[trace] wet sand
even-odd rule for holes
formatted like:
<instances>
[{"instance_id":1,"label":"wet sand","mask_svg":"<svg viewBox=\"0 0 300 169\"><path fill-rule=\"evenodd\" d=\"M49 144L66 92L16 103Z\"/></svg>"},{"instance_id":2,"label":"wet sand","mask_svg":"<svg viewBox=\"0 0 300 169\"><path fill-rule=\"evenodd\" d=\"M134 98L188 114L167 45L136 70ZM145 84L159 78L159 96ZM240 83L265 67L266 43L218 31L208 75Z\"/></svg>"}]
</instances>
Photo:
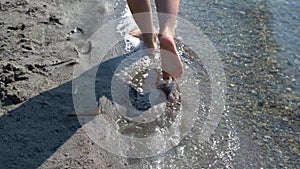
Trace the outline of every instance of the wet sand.
<instances>
[{"instance_id":1,"label":"wet sand","mask_svg":"<svg viewBox=\"0 0 300 169\"><path fill-rule=\"evenodd\" d=\"M1 106L0 127L1 132L0 143L1 150L0 163L0 168L152 168L299 168L300 146L299 148L300 92L299 83L300 62L299 49L297 45L299 37L299 22L297 4L282 4L278 1L272 3L265 1L227 1L222 2L202 1L182 1L179 14L200 28L210 39L215 45L224 63L227 85L226 111L214 135L206 142L198 145L196 137L198 132L197 123L188 136L180 145L166 153L156 157L141 159L130 159L112 154L96 145L85 133L76 117L68 116L69 112L74 112L72 96L72 83L74 66L80 63L80 46L102 25L113 19L120 17L124 9L125 1L98 1L94 0L90 2L49 0L36 1L30 0L16 0L8 1L0 0L0 90ZM111 69L107 69L103 74L109 76ZM285 7L274 8L281 5Z\"/></svg>"}]
</instances>

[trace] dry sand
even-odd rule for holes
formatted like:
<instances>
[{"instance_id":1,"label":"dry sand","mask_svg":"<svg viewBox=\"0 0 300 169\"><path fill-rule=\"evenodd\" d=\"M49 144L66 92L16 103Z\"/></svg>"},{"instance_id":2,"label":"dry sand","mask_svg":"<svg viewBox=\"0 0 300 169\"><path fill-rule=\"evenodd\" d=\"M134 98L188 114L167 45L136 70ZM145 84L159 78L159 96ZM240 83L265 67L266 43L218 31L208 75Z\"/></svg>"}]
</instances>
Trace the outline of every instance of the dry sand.
<instances>
[{"instance_id":1,"label":"dry sand","mask_svg":"<svg viewBox=\"0 0 300 169\"><path fill-rule=\"evenodd\" d=\"M0 89L1 109L0 128L1 132L0 145L1 152L0 161L1 168L106 168L112 165L116 168L123 168L129 163L125 159L109 154L90 141L81 129L76 117L67 116L67 113L74 112L72 102L72 84L70 80L72 79L73 67L77 62L79 55L77 46L80 41L75 36L69 37L69 33L77 27L82 28L85 37L89 37L103 21L102 17L109 15L116 7L109 2L101 1L90 1L83 4L79 1L66 1L44 0L40 1L30 0L0 0ZM90 7L96 7L89 10L81 11Z\"/></svg>"}]
</instances>

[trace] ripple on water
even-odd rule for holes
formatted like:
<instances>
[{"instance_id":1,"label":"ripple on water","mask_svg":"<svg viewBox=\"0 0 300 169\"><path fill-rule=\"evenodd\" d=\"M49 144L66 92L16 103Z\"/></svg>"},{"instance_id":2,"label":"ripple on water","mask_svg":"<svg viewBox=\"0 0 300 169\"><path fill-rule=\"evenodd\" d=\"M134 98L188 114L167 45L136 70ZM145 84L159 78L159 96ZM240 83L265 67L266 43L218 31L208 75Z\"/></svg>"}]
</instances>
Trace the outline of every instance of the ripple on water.
<instances>
[{"instance_id":1,"label":"ripple on water","mask_svg":"<svg viewBox=\"0 0 300 169\"><path fill-rule=\"evenodd\" d=\"M167 132L170 127L174 124L174 119L170 118L169 114L175 114L175 120L180 118L182 108L181 105L197 104L199 106L197 118L190 132L180 141L175 134L172 139L177 146L167 152L156 157L141 159L140 163L141 167L146 163L153 167L162 168L186 168L205 167L209 168L224 167L229 168L233 167L235 155L239 148L239 139L231 121L227 114L225 114L213 136L205 142L199 140L203 126L210 111L211 93L210 79L200 59L196 56L194 52L179 41L178 40L177 44L185 64L185 70L193 75L195 79L186 78L179 82L179 89L184 89L186 93L185 100L179 100L178 108L174 108L174 104L161 105L161 109L157 113L153 112L157 116L152 117L154 120L150 122L142 118L136 121L123 115L119 116L115 122L120 133L131 137L144 138ZM122 85L130 84L136 89L140 88L143 89L146 80L152 70L158 76L154 76L152 81L156 81L160 74L159 59L155 62L151 62L149 57L137 57L133 54L126 57L119 65L115 73L121 81L126 82ZM198 90L198 97L200 101L188 99L195 96L195 90ZM191 88L187 87L191 82L198 87ZM128 103L119 103L124 105L129 104ZM120 45L125 46L123 41ZM166 113L159 112L162 111Z\"/></svg>"}]
</instances>

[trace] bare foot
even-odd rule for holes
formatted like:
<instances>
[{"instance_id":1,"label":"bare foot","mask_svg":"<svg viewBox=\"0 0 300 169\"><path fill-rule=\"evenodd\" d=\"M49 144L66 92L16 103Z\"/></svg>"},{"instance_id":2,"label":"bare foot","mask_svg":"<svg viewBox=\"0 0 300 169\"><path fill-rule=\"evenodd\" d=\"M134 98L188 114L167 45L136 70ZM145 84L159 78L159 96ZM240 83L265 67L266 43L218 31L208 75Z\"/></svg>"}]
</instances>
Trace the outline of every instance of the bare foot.
<instances>
[{"instance_id":1,"label":"bare foot","mask_svg":"<svg viewBox=\"0 0 300 169\"><path fill-rule=\"evenodd\" d=\"M168 80L171 76L172 80L180 78L183 74L183 66L179 55L173 38L166 36L161 36L160 39L161 56L162 59L163 79ZM153 36L150 36L150 42L149 38L145 37L148 41L148 42L145 42L141 32L139 28L135 28L131 30L129 34L134 37L138 38L143 41L149 48L156 48L153 40L151 40L151 38L153 39ZM158 35L156 33L154 38L156 41L156 39Z\"/></svg>"},{"instance_id":2,"label":"bare foot","mask_svg":"<svg viewBox=\"0 0 300 169\"><path fill-rule=\"evenodd\" d=\"M142 38L142 34L139 28L134 28L128 33L132 36L140 39Z\"/></svg>"},{"instance_id":3,"label":"bare foot","mask_svg":"<svg viewBox=\"0 0 300 169\"><path fill-rule=\"evenodd\" d=\"M128 33L132 36L138 38L149 48L151 48L156 49L157 47L156 43L157 35L156 33L148 33L142 34L142 33L139 28L135 28L133 29Z\"/></svg>"},{"instance_id":4,"label":"bare foot","mask_svg":"<svg viewBox=\"0 0 300 169\"><path fill-rule=\"evenodd\" d=\"M178 52L176 46L174 38L168 36L162 35L160 38L161 60L162 64L163 76L164 79L169 79L170 77L174 80L180 78L183 74L184 71L182 62Z\"/></svg>"}]
</instances>

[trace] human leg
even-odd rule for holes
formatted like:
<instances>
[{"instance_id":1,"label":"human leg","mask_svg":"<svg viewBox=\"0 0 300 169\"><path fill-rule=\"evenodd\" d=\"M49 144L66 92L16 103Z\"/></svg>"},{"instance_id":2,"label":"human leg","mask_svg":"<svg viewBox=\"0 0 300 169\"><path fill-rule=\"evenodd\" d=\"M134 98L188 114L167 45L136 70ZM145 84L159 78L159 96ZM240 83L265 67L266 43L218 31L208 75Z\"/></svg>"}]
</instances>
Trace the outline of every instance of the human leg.
<instances>
[{"instance_id":1,"label":"human leg","mask_svg":"<svg viewBox=\"0 0 300 169\"><path fill-rule=\"evenodd\" d=\"M142 33L141 37L145 45L149 48L155 48L156 34L153 25L152 12L150 0L127 0L127 2L132 14L133 14L134 19Z\"/></svg>"},{"instance_id":2,"label":"human leg","mask_svg":"<svg viewBox=\"0 0 300 169\"><path fill-rule=\"evenodd\" d=\"M170 78L170 75L173 79L177 79L180 78L183 74L183 65L180 58L175 42L175 30L179 4L179 0L155 0L156 5L157 9L160 29L159 34L160 45L161 53L161 58L163 73L163 78L166 79Z\"/></svg>"}]
</instances>

